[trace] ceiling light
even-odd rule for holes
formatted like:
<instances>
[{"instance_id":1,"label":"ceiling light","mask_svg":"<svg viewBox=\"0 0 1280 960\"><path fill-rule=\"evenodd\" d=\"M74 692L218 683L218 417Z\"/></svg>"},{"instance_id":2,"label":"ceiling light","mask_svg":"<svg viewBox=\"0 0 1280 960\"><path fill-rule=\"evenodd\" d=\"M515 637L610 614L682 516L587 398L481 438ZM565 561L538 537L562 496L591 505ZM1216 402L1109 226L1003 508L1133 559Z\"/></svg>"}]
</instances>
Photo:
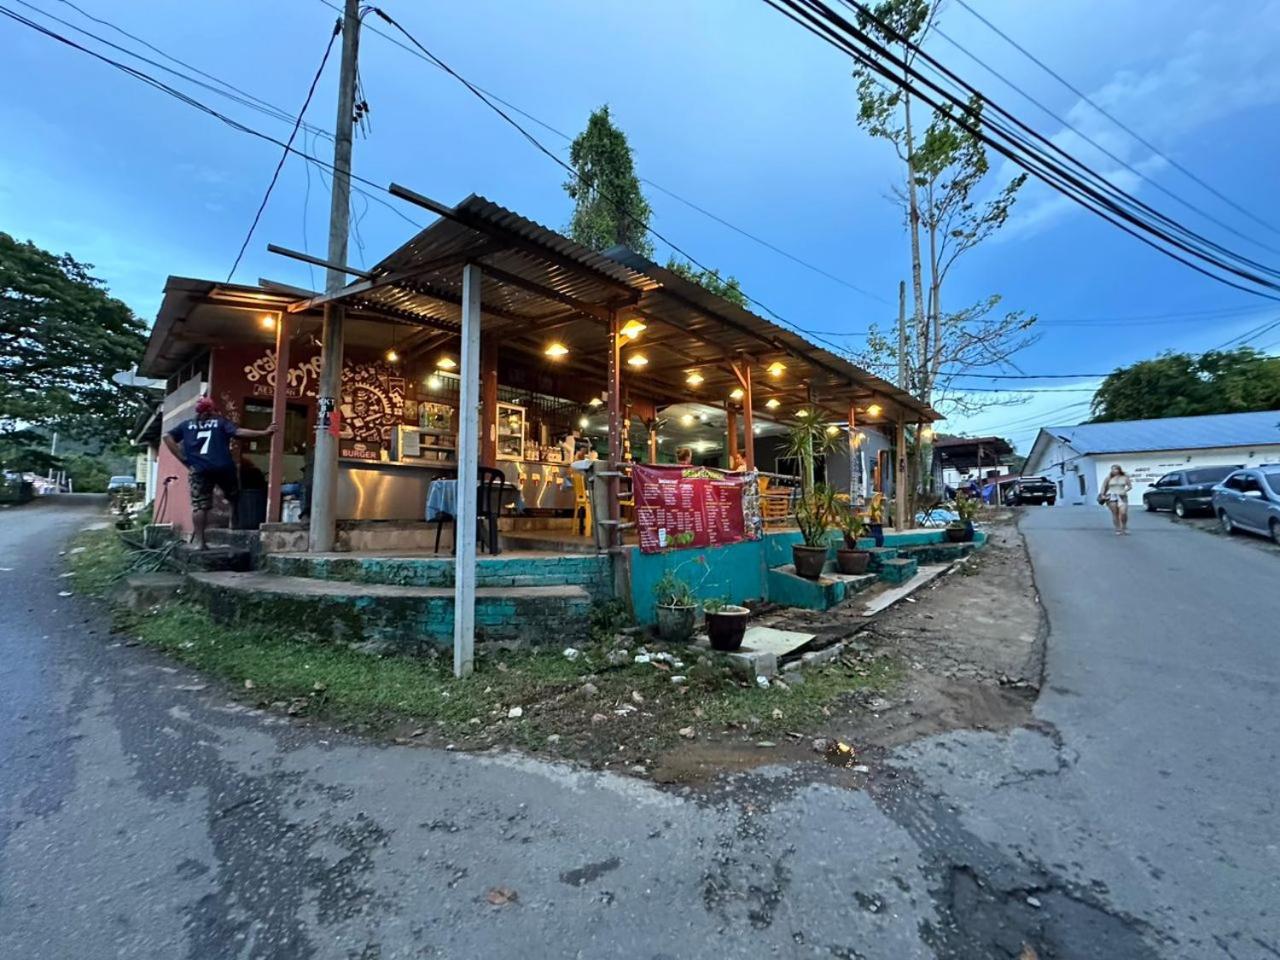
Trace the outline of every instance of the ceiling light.
<instances>
[{"instance_id":1,"label":"ceiling light","mask_svg":"<svg viewBox=\"0 0 1280 960\"><path fill-rule=\"evenodd\" d=\"M681 416L680 421L682 425L689 426L693 425L695 421L693 414L685 414Z\"/></svg>"},{"instance_id":2,"label":"ceiling light","mask_svg":"<svg viewBox=\"0 0 1280 960\"><path fill-rule=\"evenodd\" d=\"M828 426L826 432L828 435L833 436L837 435L840 431L839 427L833 424Z\"/></svg>"},{"instance_id":3,"label":"ceiling light","mask_svg":"<svg viewBox=\"0 0 1280 960\"><path fill-rule=\"evenodd\" d=\"M935 431L931 426L926 426L922 429L921 434L923 439L928 440L933 439L935 435Z\"/></svg>"},{"instance_id":4,"label":"ceiling light","mask_svg":"<svg viewBox=\"0 0 1280 960\"><path fill-rule=\"evenodd\" d=\"M425 384L429 390L435 391L441 388L442 383L441 378L434 374L432 374L426 379Z\"/></svg>"},{"instance_id":5,"label":"ceiling light","mask_svg":"<svg viewBox=\"0 0 1280 960\"><path fill-rule=\"evenodd\" d=\"M276 318L270 314L261 316L260 323L261 327L266 330L274 330L276 323Z\"/></svg>"},{"instance_id":6,"label":"ceiling light","mask_svg":"<svg viewBox=\"0 0 1280 960\"><path fill-rule=\"evenodd\" d=\"M589 402L589 406L595 408L600 406L603 402L600 397L596 396L591 398Z\"/></svg>"},{"instance_id":7,"label":"ceiling light","mask_svg":"<svg viewBox=\"0 0 1280 960\"><path fill-rule=\"evenodd\" d=\"M648 359L642 354L632 354L627 360L628 365L639 368L647 365Z\"/></svg>"},{"instance_id":8,"label":"ceiling light","mask_svg":"<svg viewBox=\"0 0 1280 960\"><path fill-rule=\"evenodd\" d=\"M867 414L872 417L879 417L883 411L881 405L874 403L867 407Z\"/></svg>"},{"instance_id":9,"label":"ceiling light","mask_svg":"<svg viewBox=\"0 0 1280 960\"><path fill-rule=\"evenodd\" d=\"M806 409L801 409L796 412L796 416L800 418L806 418L810 416L810 411Z\"/></svg>"},{"instance_id":10,"label":"ceiling light","mask_svg":"<svg viewBox=\"0 0 1280 960\"><path fill-rule=\"evenodd\" d=\"M708 422L708 415L705 413L701 413L698 417L700 422L704 423Z\"/></svg>"},{"instance_id":11,"label":"ceiling light","mask_svg":"<svg viewBox=\"0 0 1280 960\"><path fill-rule=\"evenodd\" d=\"M580 417L579 424L580 428L586 430L589 426L589 420L586 416Z\"/></svg>"},{"instance_id":12,"label":"ceiling light","mask_svg":"<svg viewBox=\"0 0 1280 960\"><path fill-rule=\"evenodd\" d=\"M563 343L557 342L553 342L546 347L544 351L545 355L551 358L560 358L568 354L569 350Z\"/></svg>"},{"instance_id":13,"label":"ceiling light","mask_svg":"<svg viewBox=\"0 0 1280 960\"><path fill-rule=\"evenodd\" d=\"M780 377L786 369L785 364L778 362L774 362L766 369L769 375L775 378Z\"/></svg>"},{"instance_id":14,"label":"ceiling light","mask_svg":"<svg viewBox=\"0 0 1280 960\"><path fill-rule=\"evenodd\" d=\"M399 356L396 350L393 348L387 350L384 356L388 363L397 363L399 360Z\"/></svg>"},{"instance_id":15,"label":"ceiling light","mask_svg":"<svg viewBox=\"0 0 1280 960\"><path fill-rule=\"evenodd\" d=\"M439 369L450 370L457 368L457 363L451 358L447 356L443 356L437 361L437 366Z\"/></svg>"},{"instance_id":16,"label":"ceiling light","mask_svg":"<svg viewBox=\"0 0 1280 960\"><path fill-rule=\"evenodd\" d=\"M735 388L729 395L732 400L741 400L745 395L743 388Z\"/></svg>"},{"instance_id":17,"label":"ceiling light","mask_svg":"<svg viewBox=\"0 0 1280 960\"><path fill-rule=\"evenodd\" d=\"M704 382L704 378L698 371L692 371L687 375L686 382L688 385L696 387Z\"/></svg>"},{"instance_id":18,"label":"ceiling light","mask_svg":"<svg viewBox=\"0 0 1280 960\"><path fill-rule=\"evenodd\" d=\"M776 398L771 398L767 400L765 406L769 409L777 409L780 405L780 401Z\"/></svg>"},{"instance_id":19,"label":"ceiling light","mask_svg":"<svg viewBox=\"0 0 1280 960\"><path fill-rule=\"evenodd\" d=\"M635 340L646 328L646 324L638 319L630 319L622 327L620 331L621 335L629 340Z\"/></svg>"},{"instance_id":20,"label":"ceiling light","mask_svg":"<svg viewBox=\"0 0 1280 960\"><path fill-rule=\"evenodd\" d=\"M753 425L753 432L757 435L761 433L761 427L758 425Z\"/></svg>"}]
</instances>

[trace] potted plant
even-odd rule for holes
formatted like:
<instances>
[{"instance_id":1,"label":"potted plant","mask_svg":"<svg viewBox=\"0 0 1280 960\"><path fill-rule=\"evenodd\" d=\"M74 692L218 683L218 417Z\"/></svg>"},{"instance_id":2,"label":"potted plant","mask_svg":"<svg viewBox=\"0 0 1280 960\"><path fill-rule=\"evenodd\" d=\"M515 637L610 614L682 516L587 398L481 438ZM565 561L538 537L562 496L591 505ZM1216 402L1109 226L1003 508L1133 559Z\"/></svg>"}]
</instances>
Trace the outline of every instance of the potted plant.
<instances>
[{"instance_id":1,"label":"potted plant","mask_svg":"<svg viewBox=\"0 0 1280 960\"><path fill-rule=\"evenodd\" d=\"M825 484L819 484L797 501L795 508L796 522L804 542L792 545L793 559L797 575L816 580L821 574L825 564L829 545L828 533L834 523L840 507L836 491Z\"/></svg>"},{"instance_id":2,"label":"potted plant","mask_svg":"<svg viewBox=\"0 0 1280 960\"><path fill-rule=\"evenodd\" d=\"M696 612L696 602L692 587L679 573L680 567L665 571L654 587L658 634L664 641L681 643L687 642L694 632Z\"/></svg>"},{"instance_id":3,"label":"potted plant","mask_svg":"<svg viewBox=\"0 0 1280 960\"><path fill-rule=\"evenodd\" d=\"M872 498L867 507L867 525L877 548L883 547L885 542L883 525L885 509L885 499L883 493L876 493Z\"/></svg>"},{"instance_id":4,"label":"potted plant","mask_svg":"<svg viewBox=\"0 0 1280 960\"><path fill-rule=\"evenodd\" d=\"M865 535L867 528L866 522L856 511L852 505L843 505L837 515L837 523L844 536L845 547L836 551L837 567L841 573L854 575L866 573L871 557L871 552L857 548L857 540Z\"/></svg>"},{"instance_id":5,"label":"potted plant","mask_svg":"<svg viewBox=\"0 0 1280 960\"><path fill-rule=\"evenodd\" d=\"M731 604L722 598L710 598L703 603L707 631L711 647L719 651L730 652L738 650L742 643L750 613L748 608Z\"/></svg>"},{"instance_id":6,"label":"potted plant","mask_svg":"<svg viewBox=\"0 0 1280 960\"><path fill-rule=\"evenodd\" d=\"M946 535L949 541L956 543L973 541L974 529L973 520L977 515L981 501L977 498L961 492L956 497L954 508L957 518L947 524Z\"/></svg>"}]
</instances>

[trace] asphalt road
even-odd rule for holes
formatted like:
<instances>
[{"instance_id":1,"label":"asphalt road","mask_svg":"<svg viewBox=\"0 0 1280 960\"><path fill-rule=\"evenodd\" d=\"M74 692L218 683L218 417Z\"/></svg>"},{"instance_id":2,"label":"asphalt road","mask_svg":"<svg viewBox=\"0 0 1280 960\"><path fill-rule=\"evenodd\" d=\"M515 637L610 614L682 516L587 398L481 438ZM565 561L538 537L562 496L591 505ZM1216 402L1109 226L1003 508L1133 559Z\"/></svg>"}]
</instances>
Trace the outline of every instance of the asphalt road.
<instances>
[{"instance_id":1,"label":"asphalt road","mask_svg":"<svg viewBox=\"0 0 1280 960\"><path fill-rule=\"evenodd\" d=\"M1047 681L1033 727L1005 735L962 731L918 742L878 763L867 792L814 782L815 770L773 768L737 777L712 796L675 794L632 780L507 756L466 756L428 749L371 745L276 719L230 702L196 676L110 635L93 605L61 596L59 545L69 532L95 518L93 506L72 500L0 513L0 957L63 958L650 958L994 958L1017 955L1027 941L1045 958L1262 958L1280 956L1277 732L1276 567L1230 541L1139 515L1129 539L1110 535L1102 512L1073 507L1032 512L1026 526L1052 628ZM514 891L515 901L494 906L486 896L496 886Z\"/></svg>"}]
</instances>

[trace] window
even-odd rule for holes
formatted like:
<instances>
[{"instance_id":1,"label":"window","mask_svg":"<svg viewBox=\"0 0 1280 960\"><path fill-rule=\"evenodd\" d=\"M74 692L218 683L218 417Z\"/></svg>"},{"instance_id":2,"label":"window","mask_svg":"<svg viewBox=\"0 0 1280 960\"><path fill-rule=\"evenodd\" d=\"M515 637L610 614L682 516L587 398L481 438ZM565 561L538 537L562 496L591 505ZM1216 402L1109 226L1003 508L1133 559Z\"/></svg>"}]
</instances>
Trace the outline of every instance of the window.
<instances>
[{"instance_id":1,"label":"window","mask_svg":"<svg viewBox=\"0 0 1280 960\"><path fill-rule=\"evenodd\" d=\"M1157 482L1156 487L1171 487L1181 485L1183 481L1181 473L1172 473L1164 476Z\"/></svg>"},{"instance_id":2,"label":"window","mask_svg":"<svg viewBox=\"0 0 1280 960\"><path fill-rule=\"evenodd\" d=\"M1280 470L1264 470L1263 476L1271 490L1276 496L1280 496Z\"/></svg>"},{"instance_id":3,"label":"window","mask_svg":"<svg viewBox=\"0 0 1280 960\"><path fill-rule=\"evenodd\" d=\"M1262 489L1258 479L1253 474L1241 474L1238 478L1239 483L1241 484L1240 489L1246 493L1254 492L1263 493Z\"/></svg>"},{"instance_id":4,"label":"window","mask_svg":"<svg viewBox=\"0 0 1280 960\"><path fill-rule=\"evenodd\" d=\"M1077 474L1077 478L1079 486L1079 492L1081 496L1085 496L1087 494L1086 481L1084 474Z\"/></svg>"},{"instance_id":5,"label":"window","mask_svg":"<svg viewBox=\"0 0 1280 960\"><path fill-rule=\"evenodd\" d=\"M1235 467L1209 467L1187 471L1187 482L1191 484L1197 484L1218 483L1231 474Z\"/></svg>"}]
</instances>

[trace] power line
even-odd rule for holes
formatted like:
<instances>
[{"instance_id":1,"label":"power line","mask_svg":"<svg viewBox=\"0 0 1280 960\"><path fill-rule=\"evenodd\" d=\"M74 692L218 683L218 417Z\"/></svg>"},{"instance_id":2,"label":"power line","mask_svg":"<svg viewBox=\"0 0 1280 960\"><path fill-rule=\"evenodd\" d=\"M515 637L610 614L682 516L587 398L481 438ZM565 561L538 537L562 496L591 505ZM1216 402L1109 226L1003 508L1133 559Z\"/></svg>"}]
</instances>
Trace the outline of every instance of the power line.
<instances>
[{"instance_id":1,"label":"power line","mask_svg":"<svg viewBox=\"0 0 1280 960\"><path fill-rule=\"evenodd\" d=\"M877 25L885 36L907 48L910 58L906 61L819 0L765 0L770 6L871 71L876 72L938 112L946 113L956 125L1065 195L1153 249L1222 284L1269 299L1279 299L1272 291L1280 290L1280 285L1239 265L1246 260L1233 252L1228 261L1203 248L1214 244L1200 237L1190 242L1172 234L1151 219L1169 219L1118 188L968 84L854 0L844 2ZM916 58L925 62L932 70L968 93L963 98L922 74L914 65ZM1078 171L1074 173L1031 141L1037 141ZM1260 290L1229 278L1226 273L1258 286ZM923 92L921 84L933 93Z\"/></svg>"},{"instance_id":2,"label":"power line","mask_svg":"<svg viewBox=\"0 0 1280 960\"><path fill-rule=\"evenodd\" d=\"M1220 200L1259 225L1280 236L1280 230L1258 217L1252 212L1225 195L1190 170L1167 155L1075 86L1020 44L963 0L957 0L958 4L1074 94L1133 138L1148 150Z\"/></svg>"},{"instance_id":3,"label":"power line","mask_svg":"<svg viewBox=\"0 0 1280 960\"><path fill-rule=\"evenodd\" d=\"M269 182L261 202L255 214L227 277L227 282L230 283L259 223L281 171L289 155L295 138L301 125L333 47L334 42L341 32L343 27L342 21L338 19L330 36L319 66L311 82L302 106Z\"/></svg>"}]
</instances>

